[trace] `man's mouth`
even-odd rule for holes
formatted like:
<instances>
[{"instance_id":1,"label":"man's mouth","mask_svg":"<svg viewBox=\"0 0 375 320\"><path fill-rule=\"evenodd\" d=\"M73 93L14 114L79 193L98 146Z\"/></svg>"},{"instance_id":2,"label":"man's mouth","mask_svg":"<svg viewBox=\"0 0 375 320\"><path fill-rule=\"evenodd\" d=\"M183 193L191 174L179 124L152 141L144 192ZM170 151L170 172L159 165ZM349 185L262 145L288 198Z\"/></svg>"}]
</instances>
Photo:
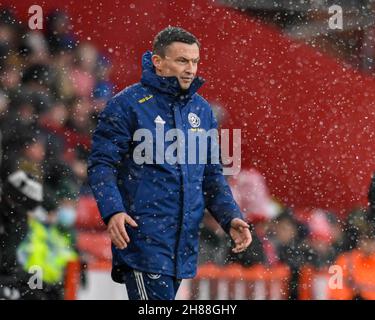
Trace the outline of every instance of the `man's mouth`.
<instances>
[{"instance_id":1,"label":"man's mouth","mask_svg":"<svg viewBox=\"0 0 375 320\"><path fill-rule=\"evenodd\" d=\"M186 77L182 77L181 79L186 82L190 82L194 79L192 78Z\"/></svg>"}]
</instances>

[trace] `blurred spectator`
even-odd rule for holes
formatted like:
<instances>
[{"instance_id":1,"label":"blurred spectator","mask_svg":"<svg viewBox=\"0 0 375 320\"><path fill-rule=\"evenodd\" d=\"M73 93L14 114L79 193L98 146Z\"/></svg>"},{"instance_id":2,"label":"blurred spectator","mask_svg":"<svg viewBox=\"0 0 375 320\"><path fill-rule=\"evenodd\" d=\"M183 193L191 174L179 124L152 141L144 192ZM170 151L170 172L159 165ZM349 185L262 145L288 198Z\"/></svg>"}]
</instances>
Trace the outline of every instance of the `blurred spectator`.
<instances>
[{"instance_id":1,"label":"blurred spectator","mask_svg":"<svg viewBox=\"0 0 375 320\"><path fill-rule=\"evenodd\" d=\"M328 212L327 211L327 215L328 221L329 221L331 226L332 244L337 255L345 251L346 249L346 242L345 244L346 239L345 236L346 236L344 228L343 223L334 213Z\"/></svg>"},{"instance_id":2,"label":"blurred spectator","mask_svg":"<svg viewBox=\"0 0 375 320\"><path fill-rule=\"evenodd\" d=\"M45 152L44 142L30 130L26 130L23 135L11 140L19 143L19 147L12 149L9 145L5 144L3 152L3 161L1 171L3 179L7 176L12 172L21 168L27 171L27 173L34 174L39 181L43 181L43 174L42 170ZM9 138L6 142L9 142Z\"/></svg>"},{"instance_id":3,"label":"blurred spectator","mask_svg":"<svg viewBox=\"0 0 375 320\"><path fill-rule=\"evenodd\" d=\"M351 211L347 217L344 225L345 231L345 242L344 246L345 250L351 250L357 247L359 236L366 227L368 222L367 213L366 209L362 209L358 208Z\"/></svg>"},{"instance_id":4,"label":"blurred spectator","mask_svg":"<svg viewBox=\"0 0 375 320\"><path fill-rule=\"evenodd\" d=\"M92 104L93 116L95 119L98 115L104 108L108 99L114 95L114 90L115 86L109 79L109 74L111 70L111 64L107 62L107 58L103 56L99 59L99 63L97 71L97 82L96 82L93 94L93 102Z\"/></svg>"},{"instance_id":5,"label":"blurred spectator","mask_svg":"<svg viewBox=\"0 0 375 320\"><path fill-rule=\"evenodd\" d=\"M22 86L22 91L31 92L30 94L34 97L34 104L36 104L37 110L38 112L42 112L48 108L47 102L54 100L57 96L58 89L57 72L53 67L46 64L33 64L28 67L24 72L22 78L23 88Z\"/></svg>"},{"instance_id":6,"label":"blurred spectator","mask_svg":"<svg viewBox=\"0 0 375 320\"><path fill-rule=\"evenodd\" d=\"M106 57L98 57L98 50L92 45L86 42L76 46L69 17L63 11L55 10L48 16L46 35L38 31L31 31L13 17L9 10L1 10L0 15L0 123L2 155L1 177L3 182L12 171L22 169L43 184L44 198L41 206L30 214L28 219L29 233L20 246L15 242L12 248L18 247L24 270L37 260L47 272L43 291L28 297L42 300L48 298L59 299L63 298L62 283L65 265L68 259L76 257L75 242L75 222L76 216L75 203L83 185L83 194L87 193L86 170L87 153L90 147L94 117L101 109L96 107L100 104L104 105L107 99L113 95L113 85L109 79L111 63ZM25 217L16 223L25 223ZM4 264L5 269L10 264Z\"/></svg>"},{"instance_id":7,"label":"blurred spectator","mask_svg":"<svg viewBox=\"0 0 375 320\"><path fill-rule=\"evenodd\" d=\"M230 184L234 197L245 217L248 221L253 223L259 221L270 220L278 215L281 208L271 197L265 180L261 173L253 168L249 170L243 170L236 176L232 177Z\"/></svg>"},{"instance_id":8,"label":"blurred spectator","mask_svg":"<svg viewBox=\"0 0 375 320\"><path fill-rule=\"evenodd\" d=\"M57 9L50 13L47 17L47 27L46 25L47 33L47 39L51 53L54 54L67 50L73 49L76 45L76 41L74 36L72 32L72 26L69 16L64 12Z\"/></svg>"},{"instance_id":9,"label":"blurred spectator","mask_svg":"<svg viewBox=\"0 0 375 320\"><path fill-rule=\"evenodd\" d=\"M336 266L340 267L340 272L336 274L338 277L334 283L329 286L330 299L347 300L353 299L356 300L363 300L361 299L375 300L375 225L372 223L361 229L357 248L340 255L335 262Z\"/></svg>"},{"instance_id":10,"label":"blurred spectator","mask_svg":"<svg viewBox=\"0 0 375 320\"><path fill-rule=\"evenodd\" d=\"M272 241L276 249L277 256L280 262L289 266L291 274L290 284L289 287L290 293L289 298L294 300L298 298L299 271L305 262L305 255L306 245L304 241L307 234L307 228L295 218L294 212L290 209L285 209L278 217L273 220L272 232Z\"/></svg>"},{"instance_id":11,"label":"blurred spectator","mask_svg":"<svg viewBox=\"0 0 375 320\"><path fill-rule=\"evenodd\" d=\"M75 91L79 96L84 97L90 97L93 92L95 84L95 70L97 65L98 53L95 47L89 43L87 42L79 44L76 50L75 63L72 70L70 75Z\"/></svg>"},{"instance_id":12,"label":"blurred spectator","mask_svg":"<svg viewBox=\"0 0 375 320\"><path fill-rule=\"evenodd\" d=\"M76 238L74 226L76 219L76 198L78 193L74 185L70 184L68 179L63 179L58 181L53 201L43 201L43 207L40 206L29 214L29 228L28 235L20 245L17 252L20 262L26 272L31 266L36 265L43 269L43 292L44 296L40 299L56 300L60 300L64 298L64 282L66 267L69 262L74 261L78 259L76 244Z\"/></svg>"},{"instance_id":13,"label":"blurred spectator","mask_svg":"<svg viewBox=\"0 0 375 320\"><path fill-rule=\"evenodd\" d=\"M69 51L62 54L57 54L53 59L52 63L57 73L56 77L59 84L57 88L56 97L66 104L67 104L77 96L77 93L74 86L72 82L71 75L73 66L73 62L74 58L73 59L74 51Z\"/></svg>"},{"instance_id":14,"label":"blurred spectator","mask_svg":"<svg viewBox=\"0 0 375 320\"><path fill-rule=\"evenodd\" d=\"M250 228L252 236L252 242L250 246L245 251L238 254L234 254L231 250L228 250L228 256L227 260L231 263L236 263L246 267L249 267L258 264L263 264L269 266L276 264L278 261L275 250L274 246L270 242L267 236L262 229L265 227L262 223L256 223L255 225L251 225ZM230 242L227 246L230 247Z\"/></svg>"},{"instance_id":15,"label":"blurred spectator","mask_svg":"<svg viewBox=\"0 0 375 320\"><path fill-rule=\"evenodd\" d=\"M18 249L18 257L25 271L29 270L32 266L39 266L43 271L43 289L44 299L53 300L62 300L64 297L64 280L66 267L69 262L74 261L78 259L77 253L74 246L74 240L69 232L68 234L57 222L49 222L54 220L49 217L40 219L41 215L29 215L29 231L27 236ZM68 219L64 218L59 223L67 223Z\"/></svg>"},{"instance_id":16,"label":"blurred spectator","mask_svg":"<svg viewBox=\"0 0 375 320\"><path fill-rule=\"evenodd\" d=\"M110 80L110 74L112 67L110 60L106 56L102 55L98 58L96 72L97 81L94 88L93 95L94 99L98 99L106 101L113 96L114 92L114 84Z\"/></svg>"},{"instance_id":17,"label":"blurred spectator","mask_svg":"<svg viewBox=\"0 0 375 320\"><path fill-rule=\"evenodd\" d=\"M33 175L38 181L42 182L44 178L43 166L45 158L45 146L44 142L41 137L36 136L32 131L27 131L25 132L30 135L20 138L23 140L18 139L20 146L18 150L14 151L8 149L6 150L7 154L4 157L2 172L3 177L14 171L21 169L27 173Z\"/></svg>"},{"instance_id":18,"label":"blurred spectator","mask_svg":"<svg viewBox=\"0 0 375 320\"><path fill-rule=\"evenodd\" d=\"M89 98L79 98L81 99L76 99L72 101L69 112L67 123L67 127L88 141L90 140L90 133L94 129L93 122L91 117L92 111L92 107Z\"/></svg>"},{"instance_id":19,"label":"blurred spectator","mask_svg":"<svg viewBox=\"0 0 375 320\"><path fill-rule=\"evenodd\" d=\"M9 9L2 8L0 12L0 67L2 67L7 61L9 64L9 60L16 59L15 55L20 39L19 35L20 29L18 22L12 14Z\"/></svg>"},{"instance_id":20,"label":"blurred spectator","mask_svg":"<svg viewBox=\"0 0 375 320\"><path fill-rule=\"evenodd\" d=\"M24 56L24 58L28 60L28 63L36 65L48 62L49 63L50 58L48 44L45 39L44 35L38 31L30 31L25 34L22 40L19 48L20 54Z\"/></svg>"},{"instance_id":21,"label":"blurred spectator","mask_svg":"<svg viewBox=\"0 0 375 320\"><path fill-rule=\"evenodd\" d=\"M253 241L249 248L244 252L236 255L230 253L230 261L238 263L244 266L249 266L261 263L270 266L278 263L277 250L269 238L269 233L270 221L280 213L281 208L271 197L264 178L255 168L248 170L242 170L241 173L231 179L230 184L234 197L240 207L245 219L251 225L252 231Z\"/></svg>"},{"instance_id":22,"label":"blurred spectator","mask_svg":"<svg viewBox=\"0 0 375 320\"><path fill-rule=\"evenodd\" d=\"M0 299L15 299L24 298L22 299L32 298L35 292L35 298L39 298L44 293L37 291L31 293L27 283L30 275L24 270L17 257L17 251L21 243L25 238L29 228L27 218L28 211L36 208L42 201L43 194L42 185L22 171L17 171L8 176L4 184L1 196L0 209Z\"/></svg>"},{"instance_id":23,"label":"blurred spectator","mask_svg":"<svg viewBox=\"0 0 375 320\"><path fill-rule=\"evenodd\" d=\"M19 67L15 65L4 65L0 74L0 86L3 90L9 94L14 92L19 89L21 76Z\"/></svg>"},{"instance_id":24,"label":"blurred spectator","mask_svg":"<svg viewBox=\"0 0 375 320\"><path fill-rule=\"evenodd\" d=\"M214 263L220 265L224 265L226 261L230 247L230 242L229 238L222 229L213 217L206 211L202 224L202 228L200 230L200 240L198 260L198 264L210 263Z\"/></svg>"},{"instance_id":25,"label":"blurred spectator","mask_svg":"<svg viewBox=\"0 0 375 320\"><path fill-rule=\"evenodd\" d=\"M52 159L62 159L66 148L65 143L65 139L64 134L68 117L68 111L65 105L61 101L56 101L47 111L40 115L38 122L39 127L41 130L41 134L46 138L47 144L47 156Z\"/></svg>"},{"instance_id":26,"label":"blurred spectator","mask_svg":"<svg viewBox=\"0 0 375 320\"><path fill-rule=\"evenodd\" d=\"M342 239L342 235L335 227L335 221L331 220L326 212L319 209L311 211L308 221L308 228L309 232L306 241L308 249L306 252L306 261L316 269L324 269L332 264L341 250L340 246Z\"/></svg>"},{"instance_id":27,"label":"blurred spectator","mask_svg":"<svg viewBox=\"0 0 375 320\"><path fill-rule=\"evenodd\" d=\"M48 211L53 210L57 206L62 194L70 194L72 199L76 199L78 195L78 191L80 184L69 165L57 159L48 162L44 167L45 171L45 177L44 181L45 191L45 201L43 205Z\"/></svg>"},{"instance_id":28,"label":"blurred spectator","mask_svg":"<svg viewBox=\"0 0 375 320\"><path fill-rule=\"evenodd\" d=\"M37 180L42 182L44 179L43 162L45 158L45 145L41 138L36 137L27 145L25 147L22 151L20 158L16 162L18 168L34 176Z\"/></svg>"}]
</instances>

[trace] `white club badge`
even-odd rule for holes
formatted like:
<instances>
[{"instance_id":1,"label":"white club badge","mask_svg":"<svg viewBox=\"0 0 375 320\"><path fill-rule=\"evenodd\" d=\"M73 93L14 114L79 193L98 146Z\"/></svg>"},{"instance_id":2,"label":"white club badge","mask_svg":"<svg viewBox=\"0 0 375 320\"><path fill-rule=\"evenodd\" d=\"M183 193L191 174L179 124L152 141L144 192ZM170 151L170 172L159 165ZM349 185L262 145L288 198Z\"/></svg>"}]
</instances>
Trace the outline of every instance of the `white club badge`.
<instances>
[{"instance_id":1,"label":"white club badge","mask_svg":"<svg viewBox=\"0 0 375 320\"><path fill-rule=\"evenodd\" d=\"M196 128L200 126L200 118L194 113L189 113L188 116L188 120L191 126L191 127Z\"/></svg>"}]
</instances>

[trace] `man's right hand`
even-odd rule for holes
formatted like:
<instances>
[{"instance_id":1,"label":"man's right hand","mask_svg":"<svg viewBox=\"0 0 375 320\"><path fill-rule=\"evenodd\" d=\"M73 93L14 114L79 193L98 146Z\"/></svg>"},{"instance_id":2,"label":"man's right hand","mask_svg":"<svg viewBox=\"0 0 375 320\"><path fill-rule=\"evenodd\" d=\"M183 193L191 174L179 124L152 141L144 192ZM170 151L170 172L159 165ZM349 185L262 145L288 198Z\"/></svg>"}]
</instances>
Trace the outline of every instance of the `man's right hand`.
<instances>
[{"instance_id":1,"label":"man's right hand","mask_svg":"<svg viewBox=\"0 0 375 320\"><path fill-rule=\"evenodd\" d=\"M125 249L130 241L130 239L126 231L125 226L126 223L133 227L138 227L137 223L127 214L125 212L117 213L110 218L107 229L112 242L117 248L121 249Z\"/></svg>"}]
</instances>

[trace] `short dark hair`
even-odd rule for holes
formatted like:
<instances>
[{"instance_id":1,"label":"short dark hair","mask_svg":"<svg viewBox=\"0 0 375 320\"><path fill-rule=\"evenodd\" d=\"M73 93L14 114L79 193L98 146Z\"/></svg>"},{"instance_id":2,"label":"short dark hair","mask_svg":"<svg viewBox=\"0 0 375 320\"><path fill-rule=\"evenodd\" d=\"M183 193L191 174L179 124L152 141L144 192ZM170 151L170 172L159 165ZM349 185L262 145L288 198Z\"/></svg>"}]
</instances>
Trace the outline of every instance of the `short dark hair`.
<instances>
[{"instance_id":1,"label":"short dark hair","mask_svg":"<svg viewBox=\"0 0 375 320\"><path fill-rule=\"evenodd\" d=\"M194 35L187 31L181 28L177 27L169 26L158 33L154 39L153 44L153 53L159 55L164 58L165 54L166 48L174 42L182 42L188 44L192 44L196 43L200 48L200 43Z\"/></svg>"}]
</instances>

